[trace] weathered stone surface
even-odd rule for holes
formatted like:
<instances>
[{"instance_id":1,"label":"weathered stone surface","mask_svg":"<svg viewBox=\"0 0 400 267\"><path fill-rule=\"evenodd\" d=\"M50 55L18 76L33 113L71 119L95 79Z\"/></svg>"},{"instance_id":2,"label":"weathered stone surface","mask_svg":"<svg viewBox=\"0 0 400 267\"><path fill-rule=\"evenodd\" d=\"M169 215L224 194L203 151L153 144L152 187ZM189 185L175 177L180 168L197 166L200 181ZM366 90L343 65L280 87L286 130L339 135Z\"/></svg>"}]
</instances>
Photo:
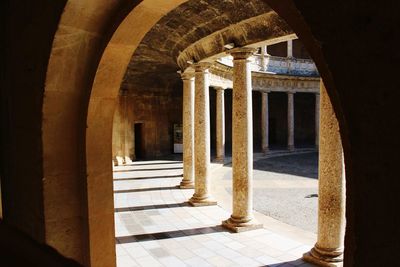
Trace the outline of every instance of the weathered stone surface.
<instances>
[{"instance_id":1,"label":"weathered stone surface","mask_svg":"<svg viewBox=\"0 0 400 267\"><path fill-rule=\"evenodd\" d=\"M262 112L261 117L262 137L262 152L267 155L269 148L269 109L268 92L262 92L262 99L261 108Z\"/></svg>"},{"instance_id":2,"label":"weathered stone surface","mask_svg":"<svg viewBox=\"0 0 400 267\"><path fill-rule=\"evenodd\" d=\"M216 160L221 163L224 163L225 151L225 114L224 93L224 89L220 87L216 87L216 121Z\"/></svg>"},{"instance_id":3,"label":"weathered stone surface","mask_svg":"<svg viewBox=\"0 0 400 267\"><path fill-rule=\"evenodd\" d=\"M178 56L189 47L196 43L197 47L183 54L193 56L194 52L196 60L198 60L224 50L223 45L234 40L239 45L265 40L270 34L281 35L291 31L283 21L261 0L251 1L235 1L231 0L223 1L198 1L190 0L170 12L158 21L144 37L134 53L124 78L123 87L133 92L139 92L143 90L155 90L159 88L166 90L176 90L181 84L179 76L175 73L180 68L185 70L187 56L180 57L183 64L177 64ZM225 28L221 41L206 40L199 43L198 41ZM268 12L266 17L258 17L251 22L245 20ZM207 45L209 52L205 52L204 47L200 51L199 46ZM241 20L246 22L240 24ZM228 29L233 26L237 28Z\"/></svg>"},{"instance_id":4,"label":"weathered stone surface","mask_svg":"<svg viewBox=\"0 0 400 267\"><path fill-rule=\"evenodd\" d=\"M295 149L294 142L294 94L293 92L289 92L287 93L288 99L288 108L287 112L288 132L288 139L287 146L289 151L293 151Z\"/></svg>"},{"instance_id":5,"label":"weathered stone surface","mask_svg":"<svg viewBox=\"0 0 400 267\"><path fill-rule=\"evenodd\" d=\"M205 63L197 63L195 66L195 103L194 126L194 152L195 174L195 193L189 201L190 204L194 206L214 205L217 203L210 196L210 123L209 106L209 75L208 70L211 64Z\"/></svg>"},{"instance_id":6,"label":"weathered stone surface","mask_svg":"<svg viewBox=\"0 0 400 267\"><path fill-rule=\"evenodd\" d=\"M183 178L180 184L180 188L194 188L194 123L194 104L195 92L194 73L182 73L183 89L183 108L182 112L183 144Z\"/></svg>"},{"instance_id":7,"label":"weathered stone surface","mask_svg":"<svg viewBox=\"0 0 400 267\"><path fill-rule=\"evenodd\" d=\"M318 239L313 249L308 253L303 255L305 260L320 266L343 266L343 260L345 223L345 188L344 167L342 145L337 119L323 83L321 82L321 104L320 121L321 119L320 132L319 165L318 222Z\"/></svg>"},{"instance_id":8,"label":"weathered stone surface","mask_svg":"<svg viewBox=\"0 0 400 267\"><path fill-rule=\"evenodd\" d=\"M230 218L222 223L222 225L236 232L261 228L262 226L253 218L253 146L252 99L251 72L249 62L249 58L256 51L251 48L237 48L232 50L231 54L234 58L233 77L233 93L232 116L232 169L233 195L232 214Z\"/></svg>"}]
</instances>

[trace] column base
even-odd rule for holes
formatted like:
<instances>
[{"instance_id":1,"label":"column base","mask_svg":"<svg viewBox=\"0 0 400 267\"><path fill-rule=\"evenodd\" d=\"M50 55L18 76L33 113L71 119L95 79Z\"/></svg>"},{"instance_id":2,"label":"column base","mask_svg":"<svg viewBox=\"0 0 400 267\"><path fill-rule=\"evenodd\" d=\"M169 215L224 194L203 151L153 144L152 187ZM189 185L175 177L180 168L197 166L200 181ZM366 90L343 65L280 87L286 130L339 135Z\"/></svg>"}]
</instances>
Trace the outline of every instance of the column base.
<instances>
[{"instance_id":1,"label":"column base","mask_svg":"<svg viewBox=\"0 0 400 267\"><path fill-rule=\"evenodd\" d=\"M290 145L290 147L289 145L287 149L291 152L293 152L295 150L295 146L294 145Z\"/></svg>"},{"instance_id":2,"label":"column base","mask_svg":"<svg viewBox=\"0 0 400 267\"><path fill-rule=\"evenodd\" d=\"M263 228L263 225L259 223L254 219L251 220L246 222L236 222L234 219L230 218L229 219L222 221L222 226L233 232L237 233L254 230Z\"/></svg>"},{"instance_id":3,"label":"column base","mask_svg":"<svg viewBox=\"0 0 400 267\"><path fill-rule=\"evenodd\" d=\"M119 156L117 156L116 159L115 158L117 164L115 165L117 166L121 166L125 164L123 163L125 163L123 158Z\"/></svg>"},{"instance_id":4,"label":"column base","mask_svg":"<svg viewBox=\"0 0 400 267\"><path fill-rule=\"evenodd\" d=\"M269 148L263 148L263 154L265 155L269 154Z\"/></svg>"},{"instance_id":5,"label":"column base","mask_svg":"<svg viewBox=\"0 0 400 267\"><path fill-rule=\"evenodd\" d=\"M194 189L194 185L193 181L190 181L182 180L179 186L177 186L181 189Z\"/></svg>"},{"instance_id":6,"label":"column base","mask_svg":"<svg viewBox=\"0 0 400 267\"><path fill-rule=\"evenodd\" d=\"M132 164L133 162L130 157L125 157L124 159L124 163L127 164Z\"/></svg>"},{"instance_id":7,"label":"column base","mask_svg":"<svg viewBox=\"0 0 400 267\"><path fill-rule=\"evenodd\" d=\"M343 265L343 251L341 250L324 250L315 246L310 251L304 254L303 255L303 260L310 263L314 264L318 266L327 267L342 267Z\"/></svg>"},{"instance_id":8,"label":"column base","mask_svg":"<svg viewBox=\"0 0 400 267\"><path fill-rule=\"evenodd\" d=\"M219 163L224 164L224 157L216 157L215 160L215 162Z\"/></svg>"},{"instance_id":9,"label":"column base","mask_svg":"<svg viewBox=\"0 0 400 267\"><path fill-rule=\"evenodd\" d=\"M188 203L192 206L196 207L203 206L208 206L217 205L217 201L216 201L209 197L198 197L194 195L191 199L189 199Z\"/></svg>"}]
</instances>

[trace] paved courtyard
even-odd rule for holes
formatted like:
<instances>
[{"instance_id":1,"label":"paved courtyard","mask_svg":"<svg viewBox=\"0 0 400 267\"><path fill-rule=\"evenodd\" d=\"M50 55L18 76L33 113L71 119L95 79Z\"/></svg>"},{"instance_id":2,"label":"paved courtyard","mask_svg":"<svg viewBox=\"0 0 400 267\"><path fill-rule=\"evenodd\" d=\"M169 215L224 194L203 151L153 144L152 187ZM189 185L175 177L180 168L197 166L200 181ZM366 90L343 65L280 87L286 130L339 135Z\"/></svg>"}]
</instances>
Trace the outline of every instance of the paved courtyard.
<instances>
[{"instance_id":1,"label":"paved courtyard","mask_svg":"<svg viewBox=\"0 0 400 267\"><path fill-rule=\"evenodd\" d=\"M301 266L313 266L300 260L302 254L310 249L315 242L316 238L315 234L292 226L260 213L255 213L256 218L264 225L264 229L246 232L238 234L229 232L220 226L221 221L229 217L231 197L226 188L228 167L212 163L213 193L219 205L206 207L190 207L186 202L193 193L192 189L181 190L176 187L182 178L182 163L178 161L147 161L137 162L129 166L115 167L114 174L116 249L118 267L137 266ZM255 180L260 180L255 170Z\"/></svg>"},{"instance_id":2,"label":"paved courtyard","mask_svg":"<svg viewBox=\"0 0 400 267\"><path fill-rule=\"evenodd\" d=\"M308 231L317 232L318 177L318 153L314 151L305 151L293 154L284 152L275 152L271 155L266 157L262 156L255 156L253 177L254 181L254 209L265 215L270 216L278 220ZM230 164L226 164L226 171L223 175L223 181L219 182L225 185L225 190L231 195L231 181L232 173Z\"/></svg>"}]
</instances>

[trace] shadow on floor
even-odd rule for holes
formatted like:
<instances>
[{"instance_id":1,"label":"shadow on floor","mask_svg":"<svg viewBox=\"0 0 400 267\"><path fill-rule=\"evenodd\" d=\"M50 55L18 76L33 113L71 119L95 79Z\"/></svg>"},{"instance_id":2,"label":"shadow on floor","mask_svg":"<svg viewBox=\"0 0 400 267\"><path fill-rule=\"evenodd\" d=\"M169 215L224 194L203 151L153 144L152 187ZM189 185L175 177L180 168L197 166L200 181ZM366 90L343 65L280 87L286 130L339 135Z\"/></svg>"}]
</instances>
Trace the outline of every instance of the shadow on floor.
<instances>
[{"instance_id":1,"label":"shadow on floor","mask_svg":"<svg viewBox=\"0 0 400 267\"><path fill-rule=\"evenodd\" d=\"M182 167L173 167L171 168L157 168L141 169L140 168L138 169L119 170L114 170L114 172L129 172L146 171L156 171L173 170L182 170ZM154 165L156 165L155 163Z\"/></svg>"},{"instance_id":2,"label":"shadow on floor","mask_svg":"<svg viewBox=\"0 0 400 267\"><path fill-rule=\"evenodd\" d=\"M291 267L295 266L304 267L316 267L318 266L308 263L304 262L300 257L299 259L291 261L284 261L282 262L265 265L259 266L262 267Z\"/></svg>"},{"instance_id":3,"label":"shadow on floor","mask_svg":"<svg viewBox=\"0 0 400 267\"><path fill-rule=\"evenodd\" d=\"M175 190L173 189L185 190L185 188L180 188L178 184L177 186L165 187L160 187L148 188L130 189L119 190L115 190L114 193L127 193L144 192L151 191L168 190Z\"/></svg>"},{"instance_id":4,"label":"shadow on floor","mask_svg":"<svg viewBox=\"0 0 400 267\"><path fill-rule=\"evenodd\" d=\"M135 161L135 162L131 164L127 164L123 166L144 166L159 165L176 164L182 164L182 161L178 161L164 162L159 162L143 163L147 161Z\"/></svg>"},{"instance_id":5,"label":"shadow on floor","mask_svg":"<svg viewBox=\"0 0 400 267\"><path fill-rule=\"evenodd\" d=\"M119 178L115 178L112 180L117 181L121 181L138 180L156 179L165 178L176 178L183 177L183 174L178 174L180 175L171 175L155 176L137 177Z\"/></svg>"},{"instance_id":6,"label":"shadow on floor","mask_svg":"<svg viewBox=\"0 0 400 267\"><path fill-rule=\"evenodd\" d=\"M205 234L219 232L229 232L228 230L218 225L219 226L206 227L196 228L192 229L180 230L164 232L144 234L125 236L120 237L116 237L117 242L122 244L123 243L129 243L145 241L156 240L166 239L173 238L189 236Z\"/></svg>"},{"instance_id":7,"label":"shadow on floor","mask_svg":"<svg viewBox=\"0 0 400 267\"><path fill-rule=\"evenodd\" d=\"M310 152L306 153L289 155L285 155L263 159L256 160L253 164L253 169L258 170L271 172L288 174L293 175L306 177L316 179L318 178L318 152Z\"/></svg>"},{"instance_id":8,"label":"shadow on floor","mask_svg":"<svg viewBox=\"0 0 400 267\"><path fill-rule=\"evenodd\" d=\"M141 206L131 207L127 207L115 208L114 211L117 212L138 211L141 210L143 210L159 209L168 208L185 207L189 206L188 202L184 202L180 203L165 204L155 205Z\"/></svg>"}]
</instances>

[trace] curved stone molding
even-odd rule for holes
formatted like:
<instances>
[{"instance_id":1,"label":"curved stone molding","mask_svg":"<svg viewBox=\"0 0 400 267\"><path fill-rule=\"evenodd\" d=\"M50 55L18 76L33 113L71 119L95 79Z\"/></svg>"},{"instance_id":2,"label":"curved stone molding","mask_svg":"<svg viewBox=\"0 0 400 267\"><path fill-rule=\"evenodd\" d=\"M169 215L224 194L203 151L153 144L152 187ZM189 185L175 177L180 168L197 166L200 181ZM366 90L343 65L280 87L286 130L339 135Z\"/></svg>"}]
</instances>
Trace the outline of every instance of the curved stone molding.
<instances>
[{"instance_id":1,"label":"curved stone molding","mask_svg":"<svg viewBox=\"0 0 400 267\"><path fill-rule=\"evenodd\" d=\"M217 64L213 64L209 71L210 71L210 76L209 74L210 80L210 85L214 87L221 87L225 89L227 88L231 88L233 87L232 68L224 65L223 64L215 63Z\"/></svg>"},{"instance_id":2,"label":"curved stone molding","mask_svg":"<svg viewBox=\"0 0 400 267\"><path fill-rule=\"evenodd\" d=\"M252 72L252 86L253 90L260 91L285 92L297 92L318 93L320 85L320 77L310 77L286 75L280 75L267 73L257 72ZM216 87L229 88L233 88L232 75L232 67L227 66L218 62L210 68L210 85Z\"/></svg>"},{"instance_id":3,"label":"curved stone molding","mask_svg":"<svg viewBox=\"0 0 400 267\"><path fill-rule=\"evenodd\" d=\"M223 46L229 43L234 43L235 47L242 47L247 46L267 40L276 38L292 34L293 32L288 26L274 11L270 11L261 15L247 19L215 32L195 42L180 53L177 59L177 62L181 69L186 69L188 66L188 61L194 61L198 62L207 58L218 59L215 57L221 57L221 53L226 53L226 48Z\"/></svg>"},{"instance_id":4,"label":"curved stone molding","mask_svg":"<svg viewBox=\"0 0 400 267\"><path fill-rule=\"evenodd\" d=\"M268 87L268 91L285 92L299 92L318 93L320 84L320 77L304 77L300 76L280 75L275 74L259 73L253 72L252 74L253 90L263 91Z\"/></svg>"},{"instance_id":5,"label":"curved stone molding","mask_svg":"<svg viewBox=\"0 0 400 267\"><path fill-rule=\"evenodd\" d=\"M265 70L262 69L262 59L263 55L255 55L254 58L255 60L253 65L252 63L252 71L258 71L269 72L277 74L285 74L297 76L313 76L317 77L319 74L317 69L314 63L311 59L302 59L291 57L292 58L284 57L280 57L268 55L264 55Z\"/></svg>"}]
</instances>

